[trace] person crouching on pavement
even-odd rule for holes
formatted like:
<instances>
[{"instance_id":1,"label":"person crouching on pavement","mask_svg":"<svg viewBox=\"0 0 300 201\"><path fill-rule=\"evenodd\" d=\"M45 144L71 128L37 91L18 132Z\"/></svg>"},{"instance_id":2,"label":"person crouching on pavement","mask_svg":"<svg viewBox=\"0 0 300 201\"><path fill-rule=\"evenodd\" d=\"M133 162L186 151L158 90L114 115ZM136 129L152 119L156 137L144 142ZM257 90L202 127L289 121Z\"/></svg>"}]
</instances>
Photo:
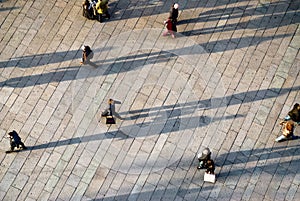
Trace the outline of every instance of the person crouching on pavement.
<instances>
[{"instance_id":1,"label":"person crouching on pavement","mask_svg":"<svg viewBox=\"0 0 300 201\"><path fill-rule=\"evenodd\" d=\"M20 145L22 149L27 149L27 148L21 140L20 136L18 134L14 129L13 131L8 133L8 136L10 140L11 151L14 151L14 148L20 148Z\"/></svg>"},{"instance_id":2,"label":"person crouching on pavement","mask_svg":"<svg viewBox=\"0 0 300 201\"><path fill-rule=\"evenodd\" d=\"M105 17L109 19L110 19L110 15L108 11L108 0L99 0L96 4L97 16L98 14L98 20L100 23L103 22L103 17Z\"/></svg>"},{"instance_id":3,"label":"person crouching on pavement","mask_svg":"<svg viewBox=\"0 0 300 201\"><path fill-rule=\"evenodd\" d=\"M282 127L282 135L275 139L276 142L279 142L284 140L291 139L293 138L294 134L295 123L291 120L287 121L281 121L280 124Z\"/></svg>"},{"instance_id":4,"label":"person crouching on pavement","mask_svg":"<svg viewBox=\"0 0 300 201\"><path fill-rule=\"evenodd\" d=\"M215 169L215 165L213 161L214 160L207 160L207 162L206 173L210 174L214 174Z\"/></svg>"},{"instance_id":5,"label":"person crouching on pavement","mask_svg":"<svg viewBox=\"0 0 300 201\"><path fill-rule=\"evenodd\" d=\"M209 148L205 148L200 155L200 152L198 155L199 166L198 164L197 169L199 169L206 168L207 166L207 161L211 159L211 152Z\"/></svg>"}]
</instances>

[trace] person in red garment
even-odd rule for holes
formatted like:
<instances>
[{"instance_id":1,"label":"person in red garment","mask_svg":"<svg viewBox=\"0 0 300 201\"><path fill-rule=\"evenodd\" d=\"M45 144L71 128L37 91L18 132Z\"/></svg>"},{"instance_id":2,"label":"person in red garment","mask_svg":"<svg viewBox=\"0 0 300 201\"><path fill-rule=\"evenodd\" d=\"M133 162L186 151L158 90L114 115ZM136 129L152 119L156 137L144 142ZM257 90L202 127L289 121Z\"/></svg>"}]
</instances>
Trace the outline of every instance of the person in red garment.
<instances>
[{"instance_id":1,"label":"person in red garment","mask_svg":"<svg viewBox=\"0 0 300 201\"><path fill-rule=\"evenodd\" d=\"M171 38L175 38L174 31L173 32L174 26L174 24L170 16L165 22L164 20L165 27L166 25L166 29L163 33L163 36L167 36L169 34L173 37Z\"/></svg>"}]
</instances>

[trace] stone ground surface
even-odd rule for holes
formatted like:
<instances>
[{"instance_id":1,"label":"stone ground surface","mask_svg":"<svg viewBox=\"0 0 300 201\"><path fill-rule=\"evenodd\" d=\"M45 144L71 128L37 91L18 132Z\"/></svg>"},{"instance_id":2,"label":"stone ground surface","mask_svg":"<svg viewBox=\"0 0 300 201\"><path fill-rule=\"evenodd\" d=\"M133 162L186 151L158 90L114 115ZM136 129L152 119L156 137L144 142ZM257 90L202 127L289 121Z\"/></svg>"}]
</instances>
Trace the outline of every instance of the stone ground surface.
<instances>
[{"instance_id":1,"label":"stone ground surface","mask_svg":"<svg viewBox=\"0 0 300 201\"><path fill-rule=\"evenodd\" d=\"M300 98L300 15L299 0L193 0L187 1L179 0L180 12L177 38L162 37L163 25L172 2L155 0L110 1L111 19L101 23L82 18L81 1L69 0L1 0L0 5L0 68L0 200L193 200L300 200L300 154L299 139L278 143L273 142L280 133L279 121ZM197 170L197 153L207 146L211 148L216 165L217 182L214 184L203 182L204 170ZM10 144L5 134L14 129L18 131L29 150L6 154ZM100 114L106 107L108 98L115 98L116 125L106 126ZM89 65L79 65L82 43L91 46L94 51L94 57ZM300 128L296 127L295 135L300 136Z\"/></svg>"}]
</instances>

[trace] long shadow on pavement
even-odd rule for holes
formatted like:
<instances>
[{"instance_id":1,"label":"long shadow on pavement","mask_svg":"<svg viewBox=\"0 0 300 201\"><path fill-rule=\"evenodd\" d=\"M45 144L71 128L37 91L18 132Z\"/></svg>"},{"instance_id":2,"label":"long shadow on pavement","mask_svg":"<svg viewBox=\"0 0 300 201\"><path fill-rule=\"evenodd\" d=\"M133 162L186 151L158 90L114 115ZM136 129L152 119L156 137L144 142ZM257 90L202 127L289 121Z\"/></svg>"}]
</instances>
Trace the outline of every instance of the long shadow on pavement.
<instances>
[{"instance_id":1,"label":"long shadow on pavement","mask_svg":"<svg viewBox=\"0 0 300 201\"><path fill-rule=\"evenodd\" d=\"M83 143L93 141L98 141L103 140L109 138L117 138L124 139L131 138L134 136L129 136L125 134L119 129L118 131L115 131L97 134L93 135L78 137L73 138L69 139L61 140L33 146L28 146L28 150L33 150L44 149L54 147L65 146L75 144ZM209 121L203 122L199 122L191 125L191 124L178 127L175 126L170 129L168 129L164 128L165 124L158 125L159 123L152 125L158 127L162 127L162 130L158 133L153 131L152 133L150 130L147 136L164 134L165 133L170 133L175 131L205 126L210 123L227 119L238 118L243 116L241 115L231 115L225 117L219 118L215 118ZM177 117L179 118L167 120L170 121L166 123L170 124L171 120L173 124L177 124L178 119L181 120L179 119L186 120L183 118ZM145 137L145 135L141 135L137 134L137 135L133 137ZM201 117L195 117L198 121L202 119ZM126 126L121 129L126 129L127 127ZM129 130L132 126L128 126ZM179 123L180 125L180 120Z\"/></svg>"},{"instance_id":2,"label":"long shadow on pavement","mask_svg":"<svg viewBox=\"0 0 300 201\"><path fill-rule=\"evenodd\" d=\"M299 90L300 86L296 87L290 88L284 88L278 93L276 93L271 90L259 90L248 92L241 93L222 98L216 98L204 100L201 100L197 102L191 102L184 105L187 106L192 106L198 108L202 108L199 106L204 106L210 110L211 102L215 103L213 108L227 106L236 104L240 104L246 102L251 102L256 100L260 100L277 97L278 96L287 93L291 91ZM195 127L204 126L213 121L217 121L224 120L227 118L231 119L243 116L239 114L220 118L211 119L207 117L193 117L197 119L189 118L180 118L181 113L178 109L176 112L176 107L181 105L170 105L168 106L164 106L164 108L169 108L175 111L176 115L172 118L166 120L165 124L169 124L167 127L172 129L164 129L164 125L159 125L152 122L148 123L156 127L161 126L161 130L148 134L151 135L172 132L178 130L187 129L191 126ZM99 134L90 136L86 136L63 140L61 141L52 142L32 147L31 149L41 149L49 147L61 146L66 145L73 144L77 144L83 142L87 142L93 140L101 140L107 138L113 138L117 137L123 139L127 138L132 137L125 134L120 131L116 131L114 132L108 132L104 134ZM136 113L141 116L140 112L160 110L162 107L155 107L153 108L148 108L141 110L137 110L129 111L129 113L133 114L132 119L139 118ZM185 122L195 120L199 123L194 125L190 125L185 124L181 125L180 122ZM237 98L234 97L245 97L244 101L231 101ZM224 104L224 99L230 100ZM135 125L136 126L143 127L143 124ZM264 94L264 96L257 96L257 94ZM245 98L246 96L253 97L250 99ZM126 131L126 126L122 128ZM138 132L135 137L139 137ZM231 152L231 156L235 155ZM273 89L274 91L279 90L277 89ZM118 113L122 116L123 113ZM247 153L245 150L243 154ZM145 126L149 126L146 123ZM129 126L129 128L133 126Z\"/></svg>"},{"instance_id":3,"label":"long shadow on pavement","mask_svg":"<svg viewBox=\"0 0 300 201\"><path fill-rule=\"evenodd\" d=\"M208 109L212 109L220 107L225 107L238 104L250 102L267 99L277 97L288 93L294 91L298 91L300 90L300 86L295 86L297 87L285 88L280 89L278 88L274 88L244 92L239 93L228 96L217 98L213 98L202 100L189 102L184 104L185 107L191 106L199 108ZM159 110L162 108L160 107L153 107L151 108L145 108L141 110L131 110L127 113L132 114L132 116L128 118L134 118L139 115L153 111ZM180 104L176 104L172 105L164 105L163 108L168 109L174 109L182 107L182 105ZM121 116L125 114L124 112L119 112Z\"/></svg>"},{"instance_id":4,"label":"long shadow on pavement","mask_svg":"<svg viewBox=\"0 0 300 201\"><path fill-rule=\"evenodd\" d=\"M284 26L292 24L296 24L300 22L300 17L296 14L300 12L299 7L295 6L292 2L287 9L287 2L279 1L280 2L271 3L265 7L253 7L247 6L233 7L229 7L222 9L213 9L199 14L198 18L187 19L179 21L179 25L188 23L209 22L223 20L229 22L225 24L220 26L214 26L188 31L181 32L181 34L186 35L210 34L212 33L228 31L233 31L239 29L246 29L263 30L275 28ZM246 18L250 16L257 16L257 17L251 18L248 20L242 20L239 22L234 23L230 23L230 20L237 21L234 19ZM267 12L273 8L274 9L272 15Z\"/></svg>"},{"instance_id":5,"label":"long shadow on pavement","mask_svg":"<svg viewBox=\"0 0 300 201\"><path fill-rule=\"evenodd\" d=\"M20 7L1 7L0 10L0 12L5 11L9 11L13 10L20 9ZM1 0L0 2L1 4Z\"/></svg>"},{"instance_id":6,"label":"long shadow on pavement","mask_svg":"<svg viewBox=\"0 0 300 201\"><path fill-rule=\"evenodd\" d=\"M182 198L191 196L191 199L194 200L198 198L197 200L206 200L205 198L201 198L200 195L198 195L200 191L210 191L215 188L214 187L213 185L207 185L209 186L204 186L196 188L189 188L180 186L179 188L176 188L177 186L173 188L156 189L152 191L144 191L137 193L129 193L121 195L111 196L104 196L103 198L99 199L92 199L95 201L108 201L115 200L113 201L134 200L176 200L175 197L178 196ZM178 181L177 185L178 184L182 182L183 181Z\"/></svg>"},{"instance_id":7,"label":"long shadow on pavement","mask_svg":"<svg viewBox=\"0 0 300 201\"><path fill-rule=\"evenodd\" d=\"M246 172L250 173L254 171L259 168L260 170L268 173L273 175L276 174L283 175L287 173L297 173L299 170L300 159L298 159L300 155L300 145L295 145L289 146L288 143L292 141L286 141L286 143L280 143L283 145L280 145L268 148L264 148L231 152L217 156L216 160L216 164L221 168L225 166L232 166L228 171L220 169L220 173L218 173L218 178L227 177L232 177L239 176ZM247 167L245 163L251 163L253 164ZM293 140L299 140L300 138L298 136ZM290 158L295 156L295 159ZM282 173L282 168L284 170Z\"/></svg>"},{"instance_id":8,"label":"long shadow on pavement","mask_svg":"<svg viewBox=\"0 0 300 201\"><path fill-rule=\"evenodd\" d=\"M111 19L106 22L117 20L122 20L134 18L138 18L142 16L151 16L165 13L167 17L171 7L174 2L172 1L147 0L141 0L137 1L118 1L117 3L113 2L109 4L109 11L112 15ZM230 5L239 2L249 1L247 0L229 0L217 1L211 2L207 0L205 1L181 1L179 4L179 9L183 12L190 12L187 10L192 9L205 7L207 8L225 5ZM162 19L162 21L166 19Z\"/></svg>"},{"instance_id":9,"label":"long shadow on pavement","mask_svg":"<svg viewBox=\"0 0 300 201\"><path fill-rule=\"evenodd\" d=\"M116 59L100 60L93 60L91 64L95 69L104 66L109 66L102 75L106 75L130 71L146 64L166 62L173 58L187 54L184 52L192 52L184 50L192 50L196 48L193 46L176 49L171 52L165 51L161 51L122 56ZM76 75L81 66L72 66L70 67L53 69L55 71L38 74L11 78L4 81L0 82L0 87L4 86L17 87L25 87L48 83L72 80L76 79ZM44 65L52 63L57 63L74 59L75 58L80 58L80 56L76 56L78 50L74 51L65 51L56 53L42 54L37 55L20 57L14 58L8 61L0 62L0 66L5 67L10 67L15 66L25 68ZM207 47L209 51L219 52L246 47L253 45L256 45L264 41L271 40L275 38L282 38L288 36L286 33L281 35L276 35L273 37L261 37L237 38L208 42L203 44L199 44L200 46ZM249 41L247 42L229 46L221 44L226 44L230 41L234 44L240 40ZM96 76L99 74L95 73L90 76ZM208 47L216 46L211 50ZM59 79L63 77L65 79Z\"/></svg>"},{"instance_id":10,"label":"long shadow on pavement","mask_svg":"<svg viewBox=\"0 0 300 201\"><path fill-rule=\"evenodd\" d=\"M62 51L47 53L24 56L23 56L11 58L10 60L4 61L0 61L0 68L11 67L16 67L25 68L36 67L44 65L56 63L60 63L66 61L75 60L73 59L78 59L78 63L82 55L81 54L82 51L79 48L78 50L74 50ZM103 48L99 49L97 48L93 49L94 53L98 53L96 52L111 50L111 48L107 47L108 48Z\"/></svg>"}]
</instances>

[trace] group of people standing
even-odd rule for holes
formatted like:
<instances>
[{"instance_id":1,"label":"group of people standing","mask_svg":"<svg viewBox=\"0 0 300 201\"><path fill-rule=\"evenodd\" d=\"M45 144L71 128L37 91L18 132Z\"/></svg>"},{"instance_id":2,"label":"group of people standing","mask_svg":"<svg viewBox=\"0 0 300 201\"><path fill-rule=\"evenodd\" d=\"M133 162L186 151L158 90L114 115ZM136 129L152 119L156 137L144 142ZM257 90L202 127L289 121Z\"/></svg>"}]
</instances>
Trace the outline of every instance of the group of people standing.
<instances>
[{"instance_id":1,"label":"group of people standing","mask_svg":"<svg viewBox=\"0 0 300 201\"><path fill-rule=\"evenodd\" d=\"M84 0L82 4L83 10L83 16L87 18L92 20L96 19L100 22L103 22L104 18L110 19L110 15L108 11L108 0ZM175 37L174 31L175 32L177 32L177 24L178 20L177 20L179 13L178 9L179 7L178 3L174 3L171 7L168 19L164 21L164 22L166 29L163 33L163 36L167 36L169 33L174 39Z\"/></svg>"},{"instance_id":2,"label":"group of people standing","mask_svg":"<svg viewBox=\"0 0 300 201\"><path fill-rule=\"evenodd\" d=\"M83 7L83 16L89 19L93 19L92 20L96 19L100 22L103 22L104 18L110 19L110 15L108 11L108 0L84 0L82 5Z\"/></svg>"}]
</instances>

